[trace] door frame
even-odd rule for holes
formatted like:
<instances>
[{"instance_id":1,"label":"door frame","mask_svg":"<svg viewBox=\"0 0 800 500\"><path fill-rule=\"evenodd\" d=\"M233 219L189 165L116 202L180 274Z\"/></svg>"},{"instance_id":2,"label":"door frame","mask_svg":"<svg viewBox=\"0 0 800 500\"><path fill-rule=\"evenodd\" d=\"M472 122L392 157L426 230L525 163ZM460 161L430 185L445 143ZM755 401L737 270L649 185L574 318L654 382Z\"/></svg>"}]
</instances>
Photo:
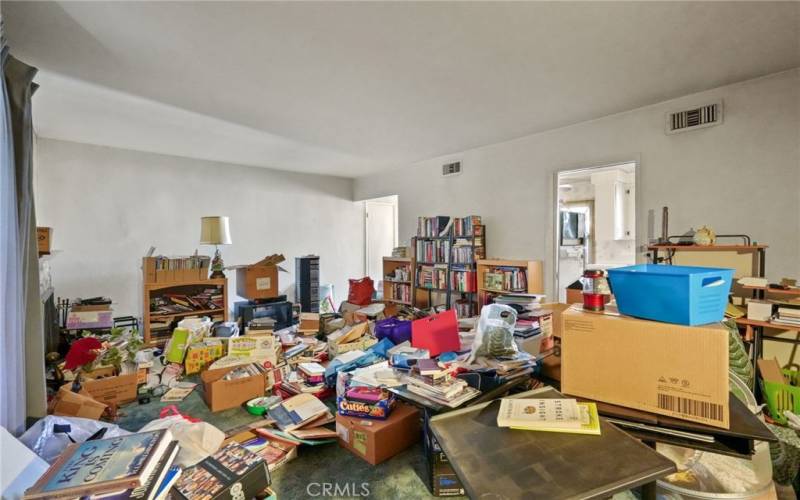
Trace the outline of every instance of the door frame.
<instances>
[{"instance_id":1,"label":"door frame","mask_svg":"<svg viewBox=\"0 0 800 500\"><path fill-rule=\"evenodd\" d=\"M393 243L394 248L398 245L399 232L398 207L398 199L397 195L388 196L372 199L364 200L363 204L364 222L364 256L363 267L364 265L363 275L368 277L369 269L370 254L369 235L369 204L378 205L386 205L392 207L393 219L394 226Z\"/></svg>"},{"instance_id":2,"label":"door frame","mask_svg":"<svg viewBox=\"0 0 800 500\"><path fill-rule=\"evenodd\" d=\"M634 164L635 200L635 219L636 236L634 240L636 263L641 262L641 247L643 240L641 209L641 161L637 158L624 160L607 162L587 167L571 167L554 170L552 190L553 197L550 207L552 214L553 229L552 233L553 243L551 250L554 264L551 279L556 302L559 296L558 283L559 279L560 213L558 209L559 189L559 179L562 174L571 173L589 172L601 169L606 169L625 164Z\"/></svg>"}]
</instances>

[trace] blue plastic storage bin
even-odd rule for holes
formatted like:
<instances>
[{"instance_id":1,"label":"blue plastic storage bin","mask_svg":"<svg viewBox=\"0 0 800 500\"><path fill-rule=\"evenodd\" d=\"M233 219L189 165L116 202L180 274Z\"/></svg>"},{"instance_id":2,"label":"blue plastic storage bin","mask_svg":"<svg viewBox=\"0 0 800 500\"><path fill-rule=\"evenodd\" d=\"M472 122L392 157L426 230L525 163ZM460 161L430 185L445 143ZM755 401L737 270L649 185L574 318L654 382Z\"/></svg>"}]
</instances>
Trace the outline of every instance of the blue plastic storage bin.
<instances>
[{"instance_id":1,"label":"blue plastic storage bin","mask_svg":"<svg viewBox=\"0 0 800 500\"><path fill-rule=\"evenodd\" d=\"M616 299L619 310L622 314L652 320L687 325L698 325L717 322L723 319L733 276L733 269L685 266L643 264L608 270L612 290Z\"/></svg>"}]
</instances>

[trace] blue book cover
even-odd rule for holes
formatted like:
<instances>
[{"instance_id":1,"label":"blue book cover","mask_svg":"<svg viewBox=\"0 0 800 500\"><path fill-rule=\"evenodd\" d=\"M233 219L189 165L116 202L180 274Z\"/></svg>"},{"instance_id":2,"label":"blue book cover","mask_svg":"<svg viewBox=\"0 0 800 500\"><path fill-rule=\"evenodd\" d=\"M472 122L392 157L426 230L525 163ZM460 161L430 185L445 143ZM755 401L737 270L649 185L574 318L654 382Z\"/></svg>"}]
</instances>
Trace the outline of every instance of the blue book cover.
<instances>
[{"instance_id":1,"label":"blue book cover","mask_svg":"<svg viewBox=\"0 0 800 500\"><path fill-rule=\"evenodd\" d=\"M151 464L155 452L163 453L166 443L162 442L167 432L163 430L154 431L85 442L68 448L59 460L54 463L37 484L26 493L25 498L38 498L73 495L77 497L83 495L137 487L142 485L144 476L155 464Z\"/></svg>"}]
</instances>

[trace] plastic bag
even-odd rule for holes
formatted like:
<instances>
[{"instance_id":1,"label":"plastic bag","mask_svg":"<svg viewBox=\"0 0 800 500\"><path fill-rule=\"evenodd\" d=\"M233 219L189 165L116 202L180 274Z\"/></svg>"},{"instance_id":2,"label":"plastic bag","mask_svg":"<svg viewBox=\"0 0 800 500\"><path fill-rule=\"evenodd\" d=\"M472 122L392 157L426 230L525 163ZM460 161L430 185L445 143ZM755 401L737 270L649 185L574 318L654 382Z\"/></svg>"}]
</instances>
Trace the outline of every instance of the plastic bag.
<instances>
[{"instance_id":1,"label":"plastic bag","mask_svg":"<svg viewBox=\"0 0 800 500\"><path fill-rule=\"evenodd\" d=\"M512 356L518 353L518 349L514 339L514 329L517 317L516 311L507 305L497 304L484 305L481 311L481 315L478 324L478 329L468 362L472 362L479 356L490 356L495 357Z\"/></svg>"},{"instance_id":2,"label":"plastic bag","mask_svg":"<svg viewBox=\"0 0 800 500\"><path fill-rule=\"evenodd\" d=\"M374 334L377 339L380 340L385 337L390 339L395 345L411 340L411 321L402 320L395 317L391 317L386 319L378 320L375 324Z\"/></svg>"},{"instance_id":3,"label":"plastic bag","mask_svg":"<svg viewBox=\"0 0 800 500\"><path fill-rule=\"evenodd\" d=\"M206 422L192 422L185 416L178 413L148 422L139 432L161 429L169 429L174 437L179 443L180 448L174 464L184 467L190 467L217 451L225 438L225 434L216 427Z\"/></svg>"},{"instance_id":4,"label":"plastic bag","mask_svg":"<svg viewBox=\"0 0 800 500\"><path fill-rule=\"evenodd\" d=\"M19 438L22 443L43 459L49 463L53 463L70 443L81 443L104 429L101 439L127 435L131 434L117 425L96 420L83 418L49 415L39 420Z\"/></svg>"}]
</instances>

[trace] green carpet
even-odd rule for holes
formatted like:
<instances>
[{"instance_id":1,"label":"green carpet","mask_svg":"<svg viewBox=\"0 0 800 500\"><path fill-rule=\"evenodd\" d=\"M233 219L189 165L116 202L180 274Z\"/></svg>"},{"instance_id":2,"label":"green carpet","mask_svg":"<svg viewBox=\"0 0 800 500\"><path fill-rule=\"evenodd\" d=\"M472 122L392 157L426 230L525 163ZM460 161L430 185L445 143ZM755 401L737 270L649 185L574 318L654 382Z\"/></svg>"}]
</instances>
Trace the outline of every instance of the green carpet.
<instances>
[{"instance_id":1,"label":"green carpet","mask_svg":"<svg viewBox=\"0 0 800 500\"><path fill-rule=\"evenodd\" d=\"M279 500L312 498L318 495L324 483L329 483L356 493L362 492L362 483L369 493L365 498L388 499L416 499L433 498L426 485L427 477L423 448L421 442L381 464L373 466L336 444L316 446L301 446L296 459L286 464L272 474L273 486ZM133 403L120 408L119 426L130 431L137 431L149 421L158 417L160 409L170 404L175 404L182 413L212 424L224 431L255 421L259 419L241 408L237 408L211 414L202 397L200 386L180 403L160 403L156 397L147 405ZM325 498L343 498L329 496Z\"/></svg>"}]
</instances>

